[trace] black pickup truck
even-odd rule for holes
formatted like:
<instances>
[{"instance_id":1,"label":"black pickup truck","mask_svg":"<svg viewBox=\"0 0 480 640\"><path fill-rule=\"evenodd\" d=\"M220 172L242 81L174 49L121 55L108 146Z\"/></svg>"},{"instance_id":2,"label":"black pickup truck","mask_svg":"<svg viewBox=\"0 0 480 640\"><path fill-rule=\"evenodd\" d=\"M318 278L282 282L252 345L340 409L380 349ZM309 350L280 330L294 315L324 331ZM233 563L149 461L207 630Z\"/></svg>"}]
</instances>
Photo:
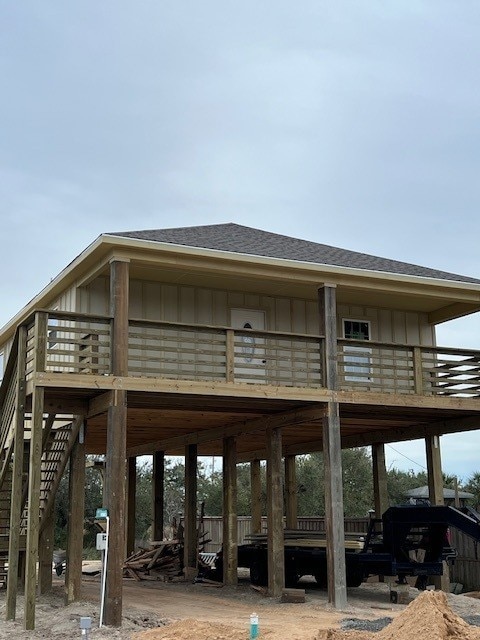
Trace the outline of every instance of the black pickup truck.
<instances>
[{"instance_id":1,"label":"black pickup truck","mask_svg":"<svg viewBox=\"0 0 480 640\"><path fill-rule=\"evenodd\" d=\"M423 577L443 574L443 560L454 558L456 553L449 543L448 528L455 527L476 540L480 540L480 514L469 508L458 509L445 506L392 506L384 513L382 519L372 519L366 536L345 540L346 578L348 587L358 586L371 575L396 576L399 582L404 582L407 576L418 576L420 585ZM285 535L285 585L294 586L303 575L313 575L320 586L327 586L326 540L304 538L307 532L297 531ZM252 537L251 542L238 546L238 566L249 569L252 584L267 585L268 571L267 546L265 536ZM216 579L221 579L223 564L221 551L216 558L214 572Z\"/></svg>"}]
</instances>

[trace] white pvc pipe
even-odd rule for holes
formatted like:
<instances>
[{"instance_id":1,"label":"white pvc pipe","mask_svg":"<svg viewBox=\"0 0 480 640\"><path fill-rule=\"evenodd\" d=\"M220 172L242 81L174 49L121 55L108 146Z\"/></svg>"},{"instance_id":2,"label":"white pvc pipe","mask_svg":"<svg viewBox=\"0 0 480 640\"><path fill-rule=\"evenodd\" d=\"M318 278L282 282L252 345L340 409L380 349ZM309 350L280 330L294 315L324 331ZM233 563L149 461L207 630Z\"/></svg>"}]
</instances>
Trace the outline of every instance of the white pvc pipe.
<instances>
[{"instance_id":1,"label":"white pvc pipe","mask_svg":"<svg viewBox=\"0 0 480 640\"><path fill-rule=\"evenodd\" d=\"M108 557L109 539L109 515L106 518L107 523L106 532L106 545L103 560L102 577L101 596L100 615L99 628L103 627L104 606L105 602L106 584L107 564Z\"/></svg>"}]
</instances>

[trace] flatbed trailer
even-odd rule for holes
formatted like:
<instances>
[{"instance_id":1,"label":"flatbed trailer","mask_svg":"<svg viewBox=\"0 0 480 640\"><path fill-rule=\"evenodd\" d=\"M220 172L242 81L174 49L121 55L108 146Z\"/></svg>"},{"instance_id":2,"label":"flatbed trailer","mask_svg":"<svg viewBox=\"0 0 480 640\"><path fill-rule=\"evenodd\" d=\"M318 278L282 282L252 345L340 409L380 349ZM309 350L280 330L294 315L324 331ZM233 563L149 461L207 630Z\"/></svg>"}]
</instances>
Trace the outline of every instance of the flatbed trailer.
<instances>
[{"instance_id":1,"label":"flatbed trailer","mask_svg":"<svg viewBox=\"0 0 480 640\"><path fill-rule=\"evenodd\" d=\"M405 582L407 576L431 576L442 575L444 560L455 558L456 552L450 545L448 531L450 527L455 527L476 540L480 541L480 515L471 509L459 509L443 506L410 506L390 507L380 519L372 519L366 536L345 540L346 581L348 587L358 586L371 575L396 576L399 582ZM327 586L327 559L326 540L302 537L310 532L289 532L284 541L285 557L285 585L294 586L303 575L313 575L320 586ZM252 584L265 585L268 579L268 557L266 535L251 536L251 542L238 546L238 566L249 569ZM220 553L215 564L217 579L221 575L222 557Z\"/></svg>"}]
</instances>

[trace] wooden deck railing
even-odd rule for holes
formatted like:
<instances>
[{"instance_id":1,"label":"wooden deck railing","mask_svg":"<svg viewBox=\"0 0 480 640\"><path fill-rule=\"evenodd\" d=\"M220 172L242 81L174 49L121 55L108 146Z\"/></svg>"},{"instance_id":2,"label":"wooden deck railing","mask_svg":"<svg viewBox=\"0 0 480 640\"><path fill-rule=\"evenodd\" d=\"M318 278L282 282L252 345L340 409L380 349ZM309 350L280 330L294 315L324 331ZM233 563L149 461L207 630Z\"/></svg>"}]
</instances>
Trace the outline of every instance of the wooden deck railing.
<instances>
[{"instance_id":1,"label":"wooden deck railing","mask_svg":"<svg viewBox=\"0 0 480 640\"><path fill-rule=\"evenodd\" d=\"M375 391L387 393L465 397L480 397L480 351L441 347L412 346L370 341L338 340L339 385L342 390L356 390Z\"/></svg>"},{"instance_id":2,"label":"wooden deck railing","mask_svg":"<svg viewBox=\"0 0 480 640\"><path fill-rule=\"evenodd\" d=\"M129 320L128 372L129 376L260 384L297 387L318 388L324 385L322 360L323 336L270 331L240 330L225 327L179 323ZM339 389L388 393L467 397L480 397L480 351L461 349L354 340L338 340L338 369ZM46 343L46 371L53 372L110 375L112 317L48 311ZM33 370L36 340L33 321L28 328L26 371L30 377Z\"/></svg>"}]
</instances>

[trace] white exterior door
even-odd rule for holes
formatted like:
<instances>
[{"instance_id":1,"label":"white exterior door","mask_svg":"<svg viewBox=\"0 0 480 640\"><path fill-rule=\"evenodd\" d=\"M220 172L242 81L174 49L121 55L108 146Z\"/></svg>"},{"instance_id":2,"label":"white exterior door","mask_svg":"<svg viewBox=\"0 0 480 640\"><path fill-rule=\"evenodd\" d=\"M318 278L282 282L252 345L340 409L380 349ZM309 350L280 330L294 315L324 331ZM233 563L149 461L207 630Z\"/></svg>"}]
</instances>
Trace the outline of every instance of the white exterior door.
<instances>
[{"instance_id":1,"label":"white exterior door","mask_svg":"<svg viewBox=\"0 0 480 640\"><path fill-rule=\"evenodd\" d=\"M248 335L248 330L260 331L265 330L265 312L260 310L242 309L231 309L231 325L233 329L245 329L246 333L235 336L235 364L234 373L236 382L265 383L266 370L265 349L265 339L254 335Z\"/></svg>"}]
</instances>

